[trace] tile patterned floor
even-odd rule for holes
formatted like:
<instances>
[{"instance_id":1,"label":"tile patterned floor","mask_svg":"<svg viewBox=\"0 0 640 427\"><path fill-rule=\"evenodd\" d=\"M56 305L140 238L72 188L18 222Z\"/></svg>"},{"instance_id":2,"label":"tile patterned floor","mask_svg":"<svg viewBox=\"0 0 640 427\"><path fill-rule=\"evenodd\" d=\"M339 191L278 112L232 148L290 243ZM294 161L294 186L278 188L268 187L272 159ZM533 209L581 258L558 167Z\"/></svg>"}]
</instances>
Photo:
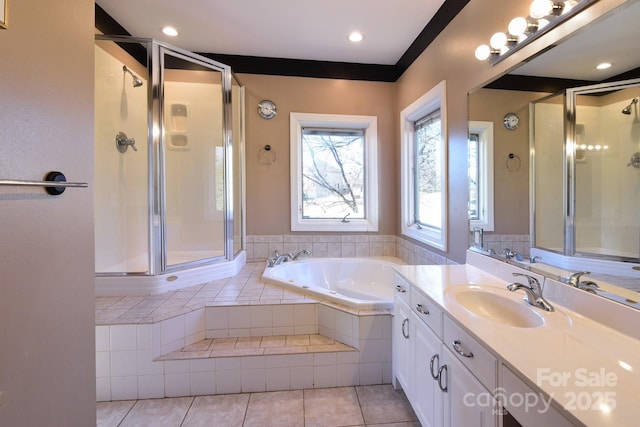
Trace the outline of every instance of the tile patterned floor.
<instances>
[{"instance_id":1,"label":"tile patterned floor","mask_svg":"<svg viewBox=\"0 0 640 427\"><path fill-rule=\"evenodd\" d=\"M259 336L249 337L204 339L181 349L164 355L156 360L171 360L194 359L216 357L226 357L254 355L275 355L332 352L357 351L355 348L318 334L304 334L305 335Z\"/></svg>"},{"instance_id":2,"label":"tile patterned floor","mask_svg":"<svg viewBox=\"0 0 640 427\"><path fill-rule=\"evenodd\" d=\"M421 427L402 391L395 391L391 385L382 385L256 393L124 401L104 402L97 404L97 426L104 427L152 426L157 427L189 427L204 426L227 427L335 427L343 426Z\"/></svg>"}]
</instances>

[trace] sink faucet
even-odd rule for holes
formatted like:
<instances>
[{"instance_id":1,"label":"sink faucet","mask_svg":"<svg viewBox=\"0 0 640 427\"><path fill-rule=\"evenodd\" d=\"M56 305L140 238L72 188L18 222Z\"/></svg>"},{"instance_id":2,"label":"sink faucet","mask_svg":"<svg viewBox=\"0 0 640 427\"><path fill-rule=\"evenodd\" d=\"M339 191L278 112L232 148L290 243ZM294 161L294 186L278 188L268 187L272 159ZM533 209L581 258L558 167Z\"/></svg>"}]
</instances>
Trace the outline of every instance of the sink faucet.
<instances>
[{"instance_id":1,"label":"sink faucet","mask_svg":"<svg viewBox=\"0 0 640 427\"><path fill-rule=\"evenodd\" d=\"M517 256L517 252L511 250L511 249L506 248L502 251L506 258L507 259L512 259Z\"/></svg>"},{"instance_id":2,"label":"sink faucet","mask_svg":"<svg viewBox=\"0 0 640 427\"><path fill-rule=\"evenodd\" d=\"M554 310L553 306L543 298L541 285L535 277L526 274L518 273L511 273L515 276L519 276L526 277L528 281L528 286L517 282L507 285L507 289L512 292L519 290L523 290L526 295L524 299L528 304L550 312Z\"/></svg>"},{"instance_id":3,"label":"sink faucet","mask_svg":"<svg viewBox=\"0 0 640 427\"><path fill-rule=\"evenodd\" d=\"M573 273L566 279L565 279L568 284L579 289L585 290L585 291L596 294L596 290L600 288L595 282L588 280L580 280L581 276L591 274L587 271L583 271L581 272Z\"/></svg>"}]
</instances>

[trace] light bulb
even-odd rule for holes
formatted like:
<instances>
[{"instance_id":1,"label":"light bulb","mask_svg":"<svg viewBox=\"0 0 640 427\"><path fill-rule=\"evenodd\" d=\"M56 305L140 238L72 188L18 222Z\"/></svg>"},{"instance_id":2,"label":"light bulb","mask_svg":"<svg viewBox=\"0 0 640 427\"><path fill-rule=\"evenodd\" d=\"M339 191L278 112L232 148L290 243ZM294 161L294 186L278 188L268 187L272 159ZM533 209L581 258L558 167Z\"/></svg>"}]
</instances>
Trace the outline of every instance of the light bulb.
<instances>
[{"instance_id":1,"label":"light bulb","mask_svg":"<svg viewBox=\"0 0 640 427\"><path fill-rule=\"evenodd\" d=\"M509 22L508 29L509 33L515 36L519 36L525 33L528 27L528 24L526 19L522 17L517 17Z\"/></svg>"},{"instance_id":2,"label":"light bulb","mask_svg":"<svg viewBox=\"0 0 640 427\"><path fill-rule=\"evenodd\" d=\"M553 8L553 2L549 0L534 0L530 6L530 16L536 19L538 19L548 15L552 12Z\"/></svg>"},{"instance_id":3,"label":"light bulb","mask_svg":"<svg viewBox=\"0 0 640 427\"><path fill-rule=\"evenodd\" d=\"M174 37L178 35L178 31L175 28L168 26L162 28L162 31L165 35L169 36Z\"/></svg>"},{"instance_id":4,"label":"light bulb","mask_svg":"<svg viewBox=\"0 0 640 427\"><path fill-rule=\"evenodd\" d=\"M352 42L356 43L362 41L364 37L363 36L361 33L357 32L353 32L349 35L348 39Z\"/></svg>"},{"instance_id":5,"label":"light bulb","mask_svg":"<svg viewBox=\"0 0 640 427\"><path fill-rule=\"evenodd\" d=\"M505 46L507 42L507 37L505 33L501 32L497 32L491 37L490 42L490 46L494 49L499 50Z\"/></svg>"},{"instance_id":6,"label":"light bulb","mask_svg":"<svg viewBox=\"0 0 640 427\"><path fill-rule=\"evenodd\" d=\"M480 60L484 60L488 59L491 53L489 46L485 45L481 45L477 47L475 51L475 55L476 59Z\"/></svg>"}]
</instances>

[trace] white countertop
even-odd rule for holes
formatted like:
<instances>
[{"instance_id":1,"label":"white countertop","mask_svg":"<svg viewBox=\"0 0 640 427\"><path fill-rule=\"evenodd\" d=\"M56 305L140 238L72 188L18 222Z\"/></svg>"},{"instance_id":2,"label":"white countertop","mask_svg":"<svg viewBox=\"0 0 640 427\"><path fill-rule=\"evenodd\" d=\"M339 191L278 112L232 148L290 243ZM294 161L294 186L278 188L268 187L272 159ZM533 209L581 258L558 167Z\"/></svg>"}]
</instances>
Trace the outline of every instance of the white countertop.
<instances>
[{"instance_id":1,"label":"white countertop","mask_svg":"<svg viewBox=\"0 0 640 427\"><path fill-rule=\"evenodd\" d=\"M547 298L556 310L549 313L533 307L546 321L542 327L526 328L508 326L476 315L468 311L451 298L448 289L455 285L468 284L492 286L502 289L510 282L467 264L442 266L399 266L395 269L421 292L443 308L446 313L479 339L488 349L496 354L502 361L545 393L553 397L555 407L565 410L587 426L640 426L640 341L564 307L552 299ZM523 292L503 292L506 296L522 302ZM612 410L602 409L600 403L609 403L615 406ZM560 378L558 374L566 378L556 384L551 380ZM611 310L610 316L615 316L615 310ZM584 409L590 401L592 407Z\"/></svg>"}]
</instances>

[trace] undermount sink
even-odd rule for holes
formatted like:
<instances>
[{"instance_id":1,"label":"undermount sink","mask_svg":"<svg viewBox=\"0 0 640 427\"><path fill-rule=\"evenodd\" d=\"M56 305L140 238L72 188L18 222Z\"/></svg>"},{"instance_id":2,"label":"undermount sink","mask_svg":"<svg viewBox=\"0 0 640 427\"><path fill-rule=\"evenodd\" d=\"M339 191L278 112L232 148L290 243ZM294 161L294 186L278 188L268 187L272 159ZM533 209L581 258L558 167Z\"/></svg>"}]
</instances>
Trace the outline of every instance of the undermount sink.
<instances>
[{"instance_id":1,"label":"undermount sink","mask_svg":"<svg viewBox=\"0 0 640 427\"><path fill-rule=\"evenodd\" d=\"M450 288L446 291L447 295L469 312L489 320L502 324L515 327L526 328L534 328L543 326L545 323L545 318L540 314L535 311L539 309L529 305L520 298L514 299L508 290L504 290L492 286L472 285L458 285Z\"/></svg>"}]
</instances>

